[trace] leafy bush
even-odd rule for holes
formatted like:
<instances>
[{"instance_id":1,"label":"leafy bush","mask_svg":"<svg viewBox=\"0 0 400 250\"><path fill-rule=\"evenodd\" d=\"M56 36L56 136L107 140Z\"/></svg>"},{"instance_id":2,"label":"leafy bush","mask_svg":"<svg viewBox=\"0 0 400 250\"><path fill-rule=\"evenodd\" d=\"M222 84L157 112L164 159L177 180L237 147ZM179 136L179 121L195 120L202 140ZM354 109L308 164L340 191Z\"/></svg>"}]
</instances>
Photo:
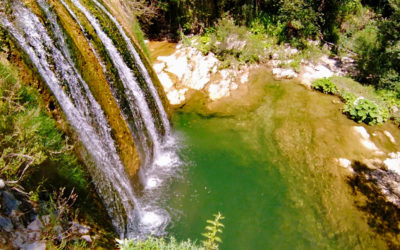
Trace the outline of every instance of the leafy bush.
<instances>
[{"instance_id":1,"label":"leafy bush","mask_svg":"<svg viewBox=\"0 0 400 250\"><path fill-rule=\"evenodd\" d=\"M339 92L339 94L341 98L344 103L353 103L357 98L357 96L352 93L342 89Z\"/></svg>"},{"instance_id":2,"label":"leafy bush","mask_svg":"<svg viewBox=\"0 0 400 250\"><path fill-rule=\"evenodd\" d=\"M204 54L213 53L222 61L226 61L226 65L258 62L265 57L265 48L269 47L277 42L273 39L267 38L266 33L267 32L261 21L254 21L249 28L242 26L236 25L232 17L228 16L218 20L214 27L206 29L206 31L199 37L197 36L193 38L193 42L192 44Z\"/></svg>"},{"instance_id":3,"label":"leafy bush","mask_svg":"<svg viewBox=\"0 0 400 250\"><path fill-rule=\"evenodd\" d=\"M317 90L326 94L334 94L338 93L338 89L336 85L333 83L327 78L316 79L312 84L312 88L313 88Z\"/></svg>"},{"instance_id":4,"label":"leafy bush","mask_svg":"<svg viewBox=\"0 0 400 250\"><path fill-rule=\"evenodd\" d=\"M387 108L382 107L367 99L358 98L356 101L347 103L344 108L343 112L349 116L352 119L358 122L363 122L369 125L381 124L386 121L389 117L389 113Z\"/></svg>"},{"instance_id":5,"label":"leafy bush","mask_svg":"<svg viewBox=\"0 0 400 250\"><path fill-rule=\"evenodd\" d=\"M281 22L286 24L286 34L288 38L314 38L318 36L320 32L319 22L318 21L322 13L320 13L312 8L312 4L309 3L309 1L299 0L279 0L279 6L278 17Z\"/></svg>"}]
</instances>

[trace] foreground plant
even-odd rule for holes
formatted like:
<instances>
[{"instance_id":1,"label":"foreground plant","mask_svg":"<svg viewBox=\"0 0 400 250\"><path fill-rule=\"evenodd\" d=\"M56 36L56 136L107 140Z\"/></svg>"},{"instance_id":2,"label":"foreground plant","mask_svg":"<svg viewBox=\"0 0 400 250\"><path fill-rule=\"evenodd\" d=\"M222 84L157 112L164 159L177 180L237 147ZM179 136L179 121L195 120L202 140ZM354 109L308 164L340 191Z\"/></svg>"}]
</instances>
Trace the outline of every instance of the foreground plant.
<instances>
[{"instance_id":1,"label":"foreground plant","mask_svg":"<svg viewBox=\"0 0 400 250\"><path fill-rule=\"evenodd\" d=\"M118 246L120 250L180 250L215 250L219 249L219 245L222 241L218 235L222 233L222 229L224 226L220 221L224 219L221 213L218 212L218 214L214 215L214 220L207 220L206 232L201 235L206 236L206 240L202 241L202 245L198 245L194 242L189 239L185 241L178 241L173 237L167 238L159 238L151 236L146 238L145 240L139 239L116 239Z\"/></svg>"},{"instance_id":2,"label":"foreground plant","mask_svg":"<svg viewBox=\"0 0 400 250\"><path fill-rule=\"evenodd\" d=\"M207 220L208 225L206 227L206 232L202 235L206 237L206 240L202 241L203 245L205 249L210 250L219 249L219 245L222 241L220 237L218 235L222 233L222 229L224 226L220 221L224 219L224 218L220 212L217 212L219 213L214 215L215 219L213 220Z\"/></svg>"},{"instance_id":3,"label":"foreground plant","mask_svg":"<svg viewBox=\"0 0 400 250\"><path fill-rule=\"evenodd\" d=\"M160 249L165 250L199 250L204 249L203 247L196 245L196 243L190 240L178 242L174 237L169 238L168 240L164 238L159 238L150 236L144 240L138 239L139 240L125 239L121 240L117 239L119 249L124 250L156 250Z\"/></svg>"}]
</instances>

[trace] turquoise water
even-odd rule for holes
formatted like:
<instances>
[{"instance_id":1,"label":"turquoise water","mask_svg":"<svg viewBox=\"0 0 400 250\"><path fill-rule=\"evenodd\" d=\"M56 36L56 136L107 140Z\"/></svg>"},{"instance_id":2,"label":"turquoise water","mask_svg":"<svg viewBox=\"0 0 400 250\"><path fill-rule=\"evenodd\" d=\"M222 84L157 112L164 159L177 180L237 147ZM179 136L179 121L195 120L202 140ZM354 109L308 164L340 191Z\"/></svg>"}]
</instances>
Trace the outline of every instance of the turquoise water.
<instances>
[{"instance_id":1,"label":"turquoise water","mask_svg":"<svg viewBox=\"0 0 400 250\"><path fill-rule=\"evenodd\" d=\"M187 239L202 240L206 219L211 219L215 213L220 212L227 218L223 221L225 227L222 237L221 249L386 249L384 242L368 227L365 215L354 207L354 198L346 181L349 171L338 166L334 159L341 157L352 159L358 159L369 154L360 146L359 139L351 131L351 126L359 126L340 113L341 104L335 104L336 97L328 96L308 90L301 86L287 82L265 82L263 86L264 96L258 106L254 109L223 117L213 116L201 116L193 112L176 112L172 119L175 128L180 135L182 142L181 156L186 164L180 176L170 187L170 197L167 206L173 219L168 231L179 239ZM262 81L263 77L255 77L256 81Z\"/></svg>"}]
</instances>

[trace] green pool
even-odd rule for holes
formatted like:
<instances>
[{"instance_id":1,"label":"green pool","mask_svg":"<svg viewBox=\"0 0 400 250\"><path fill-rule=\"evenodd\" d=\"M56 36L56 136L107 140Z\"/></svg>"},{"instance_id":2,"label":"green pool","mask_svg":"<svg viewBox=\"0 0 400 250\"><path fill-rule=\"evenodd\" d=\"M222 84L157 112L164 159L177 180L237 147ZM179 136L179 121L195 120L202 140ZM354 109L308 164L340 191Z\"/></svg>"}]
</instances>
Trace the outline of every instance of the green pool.
<instances>
[{"instance_id":1,"label":"green pool","mask_svg":"<svg viewBox=\"0 0 400 250\"><path fill-rule=\"evenodd\" d=\"M336 163L335 158L359 159L368 156L369 152L360 146L359 138L352 131L352 126L362 126L349 120L339 111L342 106L335 97L310 91L299 85L289 82L266 81L263 75L268 73L260 71L251 78L254 84L261 84L263 93L260 102L256 107L223 117L198 115L194 112L177 112L173 117L173 123L182 140L181 157L186 164L180 177L175 180L170 187L167 206L172 218L169 228L169 233L180 239L194 239L198 241L202 240L206 220L219 211L225 216L222 249L379 249L386 248L385 244L369 227L364 214L355 207L351 189L346 181L350 171L341 167ZM386 129L394 133L399 132L387 124L387 127L372 128L366 127L369 132L378 129Z\"/></svg>"}]
</instances>

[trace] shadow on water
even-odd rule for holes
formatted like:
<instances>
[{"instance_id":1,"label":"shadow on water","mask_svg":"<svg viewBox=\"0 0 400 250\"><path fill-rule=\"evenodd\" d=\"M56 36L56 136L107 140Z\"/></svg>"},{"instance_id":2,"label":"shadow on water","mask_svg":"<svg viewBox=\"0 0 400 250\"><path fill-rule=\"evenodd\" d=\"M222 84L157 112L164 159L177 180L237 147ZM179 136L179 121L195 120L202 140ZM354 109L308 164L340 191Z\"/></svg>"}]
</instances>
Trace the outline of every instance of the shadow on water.
<instances>
[{"instance_id":1,"label":"shadow on water","mask_svg":"<svg viewBox=\"0 0 400 250\"><path fill-rule=\"evenodd\" d=\"M356 172L355 175L348 178L348 182L352 189L353 193L357 198L355 202L356 206L366 214L369 226L386 240L390 249L400 249L400 208L386 199L382 194L382 190L379 181L382 179L383 175L392 175L392 178L399 182L400 182L400 178L397 174L384 171L379 169L375 170L371 170L365 165L357 161L353 164L353 168Z\"/></svg>"}]
</instances>

